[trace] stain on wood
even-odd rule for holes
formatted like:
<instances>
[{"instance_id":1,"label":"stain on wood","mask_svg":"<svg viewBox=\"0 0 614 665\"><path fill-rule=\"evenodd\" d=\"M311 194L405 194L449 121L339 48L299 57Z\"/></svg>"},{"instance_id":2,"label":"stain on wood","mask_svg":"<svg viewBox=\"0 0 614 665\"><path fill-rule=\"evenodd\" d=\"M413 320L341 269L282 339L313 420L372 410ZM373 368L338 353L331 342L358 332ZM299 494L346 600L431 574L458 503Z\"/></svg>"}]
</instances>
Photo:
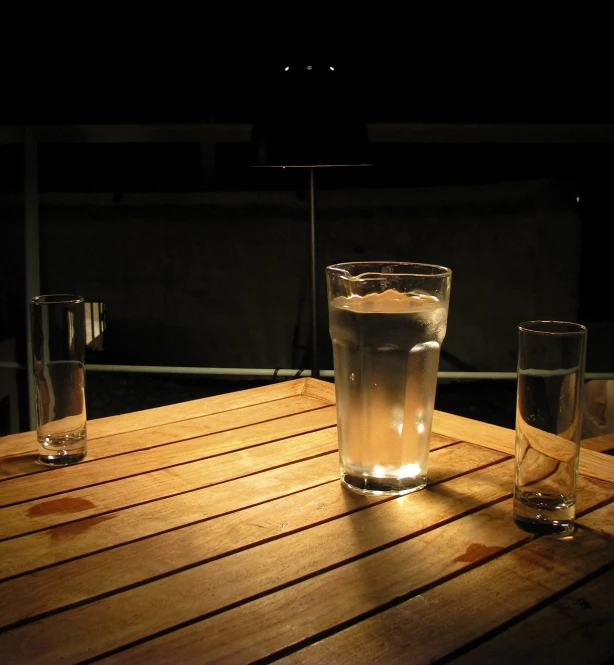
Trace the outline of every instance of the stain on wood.
<instances>
[{"instance_id":1,"label":"stain on wood","mask_svg":"<svg viewBox=\"0 0 614 665\"><path fill-rule=\"evenodd\" d=\"M474 543L469 545L464 553L454 559L454 562L474 563L498 553L501 549L501 547L495 546L488 546L478 543Z\"/></svg>"},{"instance_id":2,"label":"stain on wood","mask_svg":"<svg viewBox=\"0 0 614 665\"><path fill-rule=\"evenodd\" d=\"M89 530L90 528L114 518L115 514L99 516L62 525L51 529L48 533L52 541L58 541L67 538L78 536Z\"/></svg>"},{"instance_id":3,"label":"stain on wood","mask_svg":"<svg viewBox=\"0 0 614 665\"><path fill-rule=\"evenodd\" d=\"M80 512L95 508L95 506L90 500L74 497L64 497L39 503L29 508L28 515L32 517L38 517L56 514L68 514Z\"/></svg>"}]
</instances>

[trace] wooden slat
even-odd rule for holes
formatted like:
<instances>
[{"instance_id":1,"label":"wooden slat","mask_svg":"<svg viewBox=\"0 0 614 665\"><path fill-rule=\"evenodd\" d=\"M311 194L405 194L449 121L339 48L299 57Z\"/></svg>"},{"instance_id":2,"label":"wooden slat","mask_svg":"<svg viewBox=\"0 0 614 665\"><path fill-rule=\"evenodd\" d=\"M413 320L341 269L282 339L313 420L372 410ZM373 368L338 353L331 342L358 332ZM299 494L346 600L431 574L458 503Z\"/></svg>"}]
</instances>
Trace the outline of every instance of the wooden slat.
<instances>
[{"instance_id":1,"label":"wooden slat","mask_svg":"<svg viewBox=\"0 0 614 665\"><path fill-rule=\"evenodd\" d=\"M198 523L63 564L0 584L0 626L77 602L192 565L308 527L316 520L320 522L339 518L376 503L390 500L385 497L366 497L344 490L338 480L339 472L337 455L328 456L200 491L196 500L190 495L175 498L173 507L156 508L150 516L140 507L113 514L112 532L106 525L97 523L78 532L78 543L69 532L63 536L62 527L29 536L29 543L20 545L21 559L35 560L37 553L49 551L57 557L59 550L66 556L77 556L153 532L152 527L162 531L177 523L180 514L185 524L191 514ZM501 454L468 444L463 444L433 453L431 476L433 484L476 467L495 463L503 459ZM286 473L289 493L306 487L303 475L311 482L329 482L289 496L277 498L268 487L280 488ZM243 501L246 506L254 500L249 491L256 495L256 501L269 497L277 499L236 511ZM203 522L203 518L213 515L222 506L231 513ZM0 562L11 557L0 545ZM12 601L16 596L21 601L17 604Z\"/></svg>"},{"instance_id":2,"label":"wooden slat","mask_svg":"<svg viewBox=\"0 0 614 665\"><path fill-rule=\"evenodd\" d=\"M310 378L306 378L302 394L320 399L332 404L336 404L336 400L335 387L333 382L327 382Z\"/></svg>"},{"instance_id":3,"label":"wooden slat","mask_svg":"<svg viewBox=\"0 0 614 665\"><path fill-rule=\"evenodd\" d=\"M463 440L513 455L515 454L515 430L473 420L461 416L435 411L432 431L451 437L458 437ZM586 476L614 483L614 457L583 448L580 453L579 466L579 473Z\"/></svg>"},{"instance_id":4,"label":"wooden slat","mask_svg":"<svg viewBox=\"0 0 614 665\"><path fill-rule=\"evenodd\" d=\"M236 410L196 417L183 421L105 436L88 442L88 453L86 459L77 467L80 469L95 460L128 452L150 448L169 443L241 427L327 407L332 413L335 409L320 399L304 396L296 396L277 400ZM36 451L29 455L23 454L18 455L16 460L12 457L0 458L0 480L19 475L55 471L39 465L36 461Z\"/></svg>"},{"instance_id":5,"label":"wooden slat","mask_svg":"<svg viewBox=\"0 0 614 665\"><path fill-rule=\"evenodd\" d=\"M266 386L242 390L233 393L218 395L104 418L88 420L88 440L92 441L100 437L178 422L201 416L232 410L301 395L304 389L306 379L296 379ZM36 451L36 437L33 431L0 437L0 456L17 455Z\"/></svg>"},{"instance_id":6,"label":"wooden slat","mask_svg":"<svg viewBox=\"0 0 614 665\"><path fill-rule=\"evenodd\" d=\"M582 440L581 445L585 449L603 453L612 452L614 451L614 434L606 434Z\"/></svg>"},{"instance_id":7,"label":"wooden slat","mask_svg":"<svg viewBox=\"0 0 614 665\"><path fill-rule=\"evenodd\" d=\"M511 464L509 460L443 484L390 501L379 503L345 517L318 525L205 564L62 613L53 615L0 634L0 663L9 657L18 657L31 665L57 662L61 656L71 663L103 653L155 633L265 592L400 540L404 540L403 555L393 554L389 569L414 580L412 569L421 558L424 573L435 576L466 565L462 558L476 537L474 523L484 525L490 523L492 518L474 518L464 538L455 523L448 524L441 549L430 546L431 556L424 557L426 534L405 552L409 536L445 523L484 504L499 499L510 491L508 482ZM368 559L357 560L350 568L354 586L363 594L370 595L370 578L366 576L374 565ZM302 602L313 609L313 602L347 603L344 594L331 594L331 589L346 589L346 584L336 582L320 588L326 594L318 599L308 592ZM479 540L487 547L503 547L518 538L518 530L491 528L493 542L488 542L486 533ZM375 579L394 592L394 588L380 567ZM60 626L71 626L69 634L62 632ZM288 611L286 607L282 621L288 621ZM177 653L177 662L182 662L182 655ZM459 556L458 563L449 562Z\"/></svg>"},{"instance_id":8,"label":"wooden slat","mask_svg":"<svg viewBox=\"0 0 614 665\"><path fill-rule=\"evenodd\" d=\"M134 439L133 446L140 447L140 437L149 442L156 440L160 445L150 449L144 448L135 452L100 460L93 464L81 464L50 470L46 473L7 480L0 484L0 506L42 497L168 467L217 455L334 426L336 422L335 409L329 406L307 414L300 414L254 424L194 438L187 438L185 431L175 444L175 437L179 433L170 431L163 434L148 430L129 435ZM170 445L161 445L163 440Z\"/></svg>"},{"instance_id":9,"label":"wooden slat","mask_svg":"<svg viewBox=\"0 0 614 665\"><path fill-rule=\"evenodd\" d=\"M425 643L422 649L438 641L427 632L435 623L434 633L449 630L456 626L463 630L470 618L452 603L446 606L446 620L431 614L429 622L422 622L422 615L427 609L427 586L439 584L501 553L506 549L528 541L531 537L516 527L511 517L511 501L505 501L434 529L398 544L227 611L119 653L103 661L106 665L122 663L172 662L191 663L249 663L310 639L317 643L295 655L296 662L329 664L389 662L385 641L412 640L414 633L414 615L424 624L420 638ZM337 637L321 639L320 634L411 593L418 594L410 612L404 612L392 631L384 625L379 633L368 628L371 619L366 620L366 638L360 627L349 629ZM489 594L501 585L501 579L496 586L476 584L465 592L468 596ZM614 557L614 552L607 551L601 538L594 566ZM411 644L403 651L400 663L414 662L415 652ZM443 485L442 490L470 491L469 487L450 487ZM489 471L502 470L505 465L498 465ZM474 486L481 485L476 472ZM582 567L576 560L575 567L581 571ZM335 595L331 590L343 590Z\"/></svg>"},{"instance_id":10,"label":"wooden slat","mask_svg":"<svg viewBox=\"0 0 614 665\"><path fill-rule=\"evenodd\" d=\"M463 440L490 448L514 456L515 452L515 434L514 430L478 421L464 417L435 410L433 420L433 431L448 436L457 437Z\"/></svg>"},{"instance_id":11,"label":"wooden slat","mask_svg":"<svg viewBox=\"0 0 614 665\"><path fill-rule=\"evenodd\" d=\"M464 655L449 662L458 665L521 663L525 665L551 663L564 664L601 665L607 662L611 663L614 656L614 640L604 638L604 634L610 636L614 628L614 619L612 611L612 599L614 595L614 569L610 569L593 581L587 583L537 612Z\"/></svg>"},{"instance_id":12,"label":"wooden slat","mask_svg":"<svg viewBox=\"0 0 614 665\"><path fill-rule=\"evenodd\" d=\"M0 509L0 539L8 538L82 518L109 513L117 510L200 488L317 455L337 450L336 427L271 443L170 468L89 487L45 499L27 502Z\"/></svg>"},{"instance_id":13,"label":"wooden slat","mask_svg":"<svg viewBox=\"0 0 614 665\"><path fill-rule=\"evenodd\" d=\"M589 532L582 532L572 539L540 538L472 570L423 592L405 602L338 633L280 661L284 665L303 663L318 665L326 663L396 663L405 665L410 653L412 664L423 665L444 657L522 613L614 560L614 549L608 541ZM533 662L558 662L537 651L541 658ZM497 662L511 663L524 661L506 660ZM469 662L476 663L485 662L478 659Z\"/></svg>"},{"instance_id":14,"label":"wooden slat","mask_svg":"<svg viewBox=\"0 0 614 665\"><path fill-rule=\"evenodd\" d=\"M614 501L605 506L578 519L578 524L584 527L592 529L605 536L614 537Z\"/></svg>"}]
</instances>

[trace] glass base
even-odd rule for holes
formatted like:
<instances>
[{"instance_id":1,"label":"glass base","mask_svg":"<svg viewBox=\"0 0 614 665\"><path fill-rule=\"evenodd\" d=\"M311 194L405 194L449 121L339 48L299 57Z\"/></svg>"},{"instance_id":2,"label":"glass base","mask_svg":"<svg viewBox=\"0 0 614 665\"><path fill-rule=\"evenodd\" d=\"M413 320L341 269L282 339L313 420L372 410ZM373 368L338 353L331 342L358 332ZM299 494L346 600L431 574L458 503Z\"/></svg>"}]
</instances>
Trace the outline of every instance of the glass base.
<instances>
[{"instance_id":1,"label":"glass base","mask_svg":"<svg viewBox=\"0 0 614 665\"><path fill-rule=\"evenodd\" d=\"M64 466L74 464L84 459L87 451L87 438L85 426L80 431L65 433L54 433L52 434L39 431L37 435L38 443L38 462L47 466Z\"/></svg>"},{"instance_id":2,"label":"glass base","mask_svg":"<svg viewBox=\"0 0 614 665\"><path fill-rule=\"evenodd\" d=\"M575 526L574 522L563 521L555 521L551 522L538 520L535 520L519 517L515 515L514 518L516 524L522 529L534 534L543 535L570 534L575 530Z\"/></svg>"},{"instance_id":3,"label":"glass base","mask_svg":"<svg viewBox=\"0 0 614 665\"><path fill-rule=\"evenodd\" d=\"M575 528L575 502L561 495L538 492L526 492L516 489L514 499L514 519L517 525L524 530L541 535L552 534L564 534L571 533Z\"/></svg>"},{"instance_id":4,"label":"glass base","mask_svg":"<svg viewBox=\"0 0 614 665\"><path fill-rule=\"evenodd\" d=\"M426 487L427 481L426 475L409 478L384 478L368 476L360 476L343 473L341 475L341 482L343 486L353 491L364 495L389 496L399 496L420 490Z\"/></svg>"},{"instance_id":5,"label":"glass base","mask_svg":"<svg viewBox=\"0 0 614 665\"><path fill-rule=\"evenodd\" d=\"M53 451L39 452L37 459L38 463L48 466L58 467L59 466L65 466L77 463L83 460L86 456L86 449L81 450L59 451Z\"/></svg>"}]
</instances>

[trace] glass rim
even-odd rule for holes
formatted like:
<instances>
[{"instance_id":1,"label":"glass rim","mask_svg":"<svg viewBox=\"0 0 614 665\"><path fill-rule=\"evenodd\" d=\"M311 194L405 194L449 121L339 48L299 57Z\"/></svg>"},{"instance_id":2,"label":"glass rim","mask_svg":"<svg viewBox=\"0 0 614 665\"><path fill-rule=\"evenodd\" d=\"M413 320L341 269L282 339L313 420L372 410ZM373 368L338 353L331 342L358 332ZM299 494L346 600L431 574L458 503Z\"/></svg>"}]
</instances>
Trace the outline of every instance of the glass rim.
<instances>
[{"instance_id":1,"label":"glass rim","mask_svg":"<svg viewBox=\"0 0 614 665\"><path fill-rule=\"evenodd\" d=\"M584 335L588 332L586 326L575 322L556 320L530 320L518 324L518 328L519 332L525 332L546 335L559 336L580 335Z\"/></svg>"},{"instance_id":2,"label":"glass rim","mask_svg":"<svg viewBox=\"0 0 614 665\"><path fill-rule=\"evenodd\" d=\"M351 278L355 280L364 280L397 277L450 277L453 271L448 267L437 264L403 261L385 260L387 261L366 261L346 262L333 264L326 267L326 271L337 272L345 272ZM424 272L414 271L387 273L375 273L368 270L364 273L355 276L350 274L348 268L350 266L372 266L379 267L390 266L413 267L414 269L425 268L435 269L431 272ZM365 276L373 273L373 276Z\"/></svg>"},{"instance_id":3,"label":"glass rim","mask_svg":"<svg viewBox=\"0 0 614 665\"><path fill-rule=\"evenodd\" d=\"M31 305L77 304L84 303L84 297L76 294L60 293L58 294L44 294L31 297L29 301Z\"/></svg>"}]
</instances>

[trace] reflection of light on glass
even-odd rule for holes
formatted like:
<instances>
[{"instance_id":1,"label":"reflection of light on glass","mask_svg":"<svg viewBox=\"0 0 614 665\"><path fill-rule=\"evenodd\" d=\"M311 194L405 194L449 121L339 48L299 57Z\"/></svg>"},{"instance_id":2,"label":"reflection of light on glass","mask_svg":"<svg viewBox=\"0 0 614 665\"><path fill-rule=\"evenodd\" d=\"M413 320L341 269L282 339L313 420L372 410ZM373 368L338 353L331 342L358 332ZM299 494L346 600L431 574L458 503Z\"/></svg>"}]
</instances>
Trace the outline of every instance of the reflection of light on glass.
<instances>
[{"instance_id":1,"label":"reflection of light on glass","mask_svg":"<svg viewBox=\"0 0 614 665\"><path fill-rule=\"evenodd\" d=\"M74 350L75 324L75 319L74 312L67 312L68 318L68 323L69 347L73 352Z\"/></svg>"},{"instance_id":2,"label":"reflection of light on glass","mask_svg":"<svg viewBox=\"0 0 614 665\"><path fill-rule=\"evenodd\" d=\"M402 478L415 477L421 474L422 472L420 465L416 463L412 463L403 466L396 470L387 469L384 465L373 465L372 476L378 478L384 478L395 477Z\"/></svg>"},{"instance_id":3,"label":"reflection of light on glass","mask_svg":"<svg viewBox=\"0 0 614 665\"><path fill-rule=\"evenodd\" d=\"M416 429L419 434L423 434L425 430L424 423L425 422L420 421L416 423Z\"/></svg>"},{"instance_id":4,"label":"reflection of light on glass","mask_svg":"<svg viewBox=\"0 0 614 665\"><path fill-rule=\"evenodd\" d=\"M579 205L580 201L580 198L578 197L577 196L576 201Z\"/></svg>"},{"instance_id":5,"label":"reflection of light on glass","mask_svg":"<svg viewBox=\"0 0 614 665\"><path fill-rule=\"evenodd\" d=\"M403 408L398 407L394 407L392 411L392 429L396 431L401 436L403 432L404 412Z\"/></svg>"},{"instance_id":6,"label":"reflection of light on glass","mask_svg":"<svg viewBox=\"0 0 614 665\"><path fill-rule=\"evenodd\" d=\"M415 463L411 463L401 467L399 473L399 477L405 478L408 477L415 477L421 474L421 468L419 464Z\"/></svg>"},{"instance_id":7,"label":"reflection of light on glass","mask_svg":"<svg viewBox=\"0 0 614 665\"><path fill-rule=\"evenodd\" d=\"M334 67L332 66L331 66L328 68L332 71L334 71Z\"/></svg>"},{"instance_id":8,"label":"reflection of light on glass","mask_svg":"<svg viewBox=\"0 0 614 665\"><path fill-rule=\"evenodd\" d=\"M286 66L284 70L285 71L289 71L289 66Z\"/></svg>"}]
</instances>

